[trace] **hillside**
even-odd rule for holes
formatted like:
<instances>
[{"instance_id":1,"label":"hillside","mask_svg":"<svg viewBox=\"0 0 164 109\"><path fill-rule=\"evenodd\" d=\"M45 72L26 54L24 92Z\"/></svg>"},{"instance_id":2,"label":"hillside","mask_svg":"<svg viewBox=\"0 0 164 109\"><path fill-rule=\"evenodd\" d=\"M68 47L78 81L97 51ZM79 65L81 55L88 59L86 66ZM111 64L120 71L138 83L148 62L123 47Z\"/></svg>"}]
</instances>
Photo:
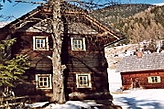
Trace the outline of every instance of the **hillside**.
<instances>
[{"instance_id":1,"label":"hillside","mask_svg":"<svg viewBox=\"0 0 164 109\"><path fill-rule=\"evenodd\" d=\"M121 5L110 6L100 9L93 11L91 15L95 17L102 22L107 25L110 25L121 32L127 36L126 44L127 43L138 43L144 40L163 40L164 38L164 6L157 6L142 4L119 4Z\"/></svg>"},{"instance_id":2,"label":"hillside","mask_svg":"<svg viewBox=\"0 0 164 109\"><path fill-rule=\"evenodd\" d=\"M135 15L130 17L126 19L124 19L118 22L113 24L113 26L121 31L126 34L130 43L136 43L140 42L144 40L163 40L164 38L164 6L156 6L158 7L153 7L139 13L135 14Z\"/></svg>"},{"instance_id":3,"label":"hillside","mask_svg":"<svg viewBox=\"0 0 164 109\"><path fill-rule=\"evenodd\" d=\"M150 7L154 7L152 5L142 4L118 4L116 5L108 6L104 8L95 10L91 13L90 12L91 16L92 16L96 18L102 22L106 23L107 24L115 23L121 20L122 19L127 18L147 9Z\"/></svg>"}]
</instances>

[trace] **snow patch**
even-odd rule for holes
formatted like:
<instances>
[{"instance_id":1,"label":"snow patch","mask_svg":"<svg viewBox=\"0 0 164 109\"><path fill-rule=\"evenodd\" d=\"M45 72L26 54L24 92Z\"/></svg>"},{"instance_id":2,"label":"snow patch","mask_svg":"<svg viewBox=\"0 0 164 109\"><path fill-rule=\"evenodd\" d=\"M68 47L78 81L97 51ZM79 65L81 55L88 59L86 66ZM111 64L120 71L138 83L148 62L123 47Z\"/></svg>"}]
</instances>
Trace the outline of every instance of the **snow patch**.
<instances>
[{"instance_id":1,"label":"snow patch","mask_svg":"<svg viewBox=\"0 0 164 109\"><path fill-rule=\"evenodd\" d=\"M98 106L103 106L99 104L97 104L94 102L90 102L76 101L68 101L64 104L60 104L50 103L49 105L49 102L41 102L30 104L25 104L25 107L32 108L40 108L44 107L45 106L46 107L43 109L91 109L92 106L93 108L94 109L98 109L97 105ZM48 103L48 106L46 106L44 105L47 105Z\"/></svg>"},{"instance_id":2,"label":"snow patch","mask_svg":"<svg viewBox=\"0 0 164 109\"><path fill-rule=\"evenodd\" d=\"M164 3L156 3L153 5L159 6L163 6L164 4Z\"/></svg>"}]
</instances>

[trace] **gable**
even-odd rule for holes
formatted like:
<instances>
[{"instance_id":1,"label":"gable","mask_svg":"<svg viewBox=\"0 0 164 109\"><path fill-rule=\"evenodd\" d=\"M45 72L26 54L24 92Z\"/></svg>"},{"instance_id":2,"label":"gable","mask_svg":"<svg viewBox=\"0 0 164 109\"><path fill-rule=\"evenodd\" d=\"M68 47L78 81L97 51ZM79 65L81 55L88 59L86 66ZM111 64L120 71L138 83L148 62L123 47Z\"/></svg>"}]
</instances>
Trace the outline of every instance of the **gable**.
<instances>
[{"instance_id":1,"label":"gable","mask_svg":"<svg viewBox=\"0 0 164 109\"><path fill-rule=\"evenodd\" d=\"M68 26L68 33L75 34L94 34L96 38L97 37L101 39L101 41L104 41L104 45L117 41L121 40L126 37L125 36L111 28L109 28L106 26L102 24L97 20L89 16L86 12L81 12L71 11L64 10L61 14L64 19L62 19L67 21L62 23L66 23ZM52 18L52 14L51 10L44 5L45 6L40 6L28 13L14 21L9 24L3 28L0 29L0 37L1 37L0 40L11 34L15 32L23 31L30 32L50 32L51 26L45 24L46 20ZM109 40L106 40L107 39Z\"/></svg>"},{"instance_id":2,"label":"gable","mask_svg":"<svg viewBox=\"0 0 164 109\"><path fill-rule=\"evenodd\" d=\"M73 22L69 24L68 25L68 33L77 34L98 34L98 32L96 30L85 24L80 22L76 23L77 22Z\"/></svg>"},{"instance_id":3,"label":"gable","mask_svg":"<svg viewBox=\"0 0 164 109\"><path fill-rule=\"evenodd\" d=\"M84 23L80 22L70 22L72 23L68 23L67 27L68 25L68 34L98 34L98 32L94 29ZM44 32L50 33L50 26L48 30L47 26L48 27L45 23L41 23L45 21L46 20L42 20L44 21L39 22L32 26L28 28L24 27L26 28L23 28L19 29L19 32L24 32L22 31L31 32L42 32L44 29Z\"/></svg>"},{"instance_id":4,"label":"gable","mask_svg":"<svg viewBox=\"0 0 164 109\"><path fill-rule=\"evenodd\" d=\"M41 21L37 22L34 24L30 26L28 26L28 25L23 27L16 31L21 32L25 32L23 31L28 32L43 32L43 31L47 33L50 33L51 27L50 25L46 23L47 21L47 19L42 19L44 20L39 20Z\"/></svg>"}]
</instances>

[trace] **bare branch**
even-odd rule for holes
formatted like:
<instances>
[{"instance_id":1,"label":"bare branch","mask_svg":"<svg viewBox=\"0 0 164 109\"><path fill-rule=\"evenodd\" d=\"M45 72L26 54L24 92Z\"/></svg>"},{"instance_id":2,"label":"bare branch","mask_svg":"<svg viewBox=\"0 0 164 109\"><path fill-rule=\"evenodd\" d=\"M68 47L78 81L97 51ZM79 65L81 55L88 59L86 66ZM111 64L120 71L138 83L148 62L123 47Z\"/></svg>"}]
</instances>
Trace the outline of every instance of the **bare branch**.
<instances>
[{"instance_id":1,"label":"bare branch","mask_svg":"<svg viewBox=\"0 0 164 109\"><path fill-rule=\"evenodd\" d=\"M52 60L52 57L50 56L48 56L46 57Z\"/></svg>"},{"instance_id":2,"label":"bare branch","mask_svg":"<svg viewBox=\"0 0 164 109\"><path fill-rule=\"evenodd\" d=\"M37 4L41 4L41 5L45 3L41 2L38 2L30 1L18 0L14 1L20 3L26 3Z\"/></svg>"}]
</instances>

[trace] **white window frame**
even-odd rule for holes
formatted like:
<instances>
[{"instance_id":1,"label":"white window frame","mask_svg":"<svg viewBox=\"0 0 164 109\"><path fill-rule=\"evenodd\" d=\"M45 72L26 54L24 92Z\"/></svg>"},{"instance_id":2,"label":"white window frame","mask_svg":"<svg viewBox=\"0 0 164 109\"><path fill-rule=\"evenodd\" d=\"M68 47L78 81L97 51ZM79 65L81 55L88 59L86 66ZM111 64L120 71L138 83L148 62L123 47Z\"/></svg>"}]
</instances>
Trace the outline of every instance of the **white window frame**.
<instances>
[{"instance_id":1,"label":"white window frame","mask_svg":"<svg viewBox=\"0 0 164 109\"><path fill-rule=\"evenodd\" d=\"M35 76L36 84L36 88L39 89L52 89L52 75L50 74L36 74ZM46 78L46 82L45 80L40 81L41 78L43 78L41 79ZM40 85L42 82L42 86Z\"/></svg>"},{"instance_id":2,"label":"white window frame","mask_svg":"<svg viewBox=\"0 0 164 109\"><path fill-rule=\"evenodd\" d=\"M161 77L159 76L152 76L148 77L148 83L161 83Z\"/></svg>"},{"instance_id":3,"label":"white window frame","mask_svg":"<svg viewBox=\"0 0 164 109\"><path fill-rule=\"evenodd\" d=\"M71 47L72 51L86 51L86 49L85 38L73 38L72 36L71 41Z\"/></svg>"},{"instance_id":4,"label":"white window frame","mask_svg":"<svg viewBox=\"0 0 164 109\"><path fill-rule=\"evenodd\" d=\"M89 73L79 73L81 74L76 74L76 82L77 88L92 88L91 81L91 74ZM82 80L81 81L81 79L82 79Z\"/></svg>"},{"instance_id":5,"label":"white window frame","mask_svg":"<svg viewBox=\"0 0 164 109\"><path fill-rule=\"evenodd\" d=\"M48 37L49 36L33 36L33 50L37 50L42 51L49 50ZM40 46L43 46L41 47L37 46L37 40L40 41L39 45L40 43ZM42 44L41 42L42 40L43 42Z\"/></svg>"}]
</instances>

